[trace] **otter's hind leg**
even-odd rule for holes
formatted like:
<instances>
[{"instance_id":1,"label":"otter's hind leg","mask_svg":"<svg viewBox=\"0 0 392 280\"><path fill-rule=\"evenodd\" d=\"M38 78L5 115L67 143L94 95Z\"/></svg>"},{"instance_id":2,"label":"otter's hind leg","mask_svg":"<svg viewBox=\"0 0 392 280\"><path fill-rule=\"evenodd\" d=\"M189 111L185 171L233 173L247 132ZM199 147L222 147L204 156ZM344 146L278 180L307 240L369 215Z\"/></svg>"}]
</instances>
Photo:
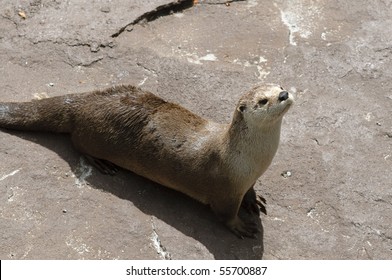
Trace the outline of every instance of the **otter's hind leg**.
<instances>
[{"instance_id":1,"label":"otter's hind leg","mask_svg":"<svg viewBox=\"0 0 392 280\"><path fill-rule=\"evenodd\" d=\"M87 133L87 136L84 132L83 127L75 130L71 133L71 139L75 149L84 155L84 156L90 164L96 168L102 173L108 175L114 175L119 169L119 167L113 163L103 159L102 160L103 154L99 152L102 151L98 148L103 145L102 138L100 142L100 137L96 137L95 141L91 140L93 137Z\"/></svg>"},{"instance_id":2,"label":"otter's hind leg","mask_svg":"<svg viewBox=\"0 0 392 280\"><path fill-rule=\"evenodd\" d=\"M119 168L114 164L108 161L101 159L96 158L85 154L85 157L91 165L95 167L102 173L108 175L114 175L118 172Z\"/></svg>"}]
</instances>

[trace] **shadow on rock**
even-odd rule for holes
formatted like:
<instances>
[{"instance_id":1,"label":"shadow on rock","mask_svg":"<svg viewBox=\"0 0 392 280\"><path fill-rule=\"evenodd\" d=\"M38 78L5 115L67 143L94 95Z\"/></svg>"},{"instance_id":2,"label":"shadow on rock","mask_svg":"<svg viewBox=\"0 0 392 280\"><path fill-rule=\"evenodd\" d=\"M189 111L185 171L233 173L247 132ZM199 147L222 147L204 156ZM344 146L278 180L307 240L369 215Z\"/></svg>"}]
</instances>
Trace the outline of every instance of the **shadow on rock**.
<instances>
[{"instance_id":1,"label":"shadow on rock","mask_svg":"<svg viewBox=\"0 0 392 280\"><path fill-rule=\"evenodd\" d=\"M140 210L145 214L154 216L171 226L175 228L183 234L192 238L203 244L215 259L261 259L264 251L263 242L263 227L259 217L252 216L244 211L240 211L240 216L247 219L255 219L260 230L256 239L245 238L244 240L238 238L233 234L218 220L209 207L198 202L178 192L162 186L149 180L123 169L113 176L101 174L95 167L93 174L85 179L90 186L113 194L119 198L129 200ZM17 132L2 130L27 140L32 141L49 149L55 152L67 162L68 162L74 174L78 177L81 175L80 164L79 159L81 155L73 149L71 142L66 135L58 135L50 133L43 133Z\"/></svg>"}]
</instances>

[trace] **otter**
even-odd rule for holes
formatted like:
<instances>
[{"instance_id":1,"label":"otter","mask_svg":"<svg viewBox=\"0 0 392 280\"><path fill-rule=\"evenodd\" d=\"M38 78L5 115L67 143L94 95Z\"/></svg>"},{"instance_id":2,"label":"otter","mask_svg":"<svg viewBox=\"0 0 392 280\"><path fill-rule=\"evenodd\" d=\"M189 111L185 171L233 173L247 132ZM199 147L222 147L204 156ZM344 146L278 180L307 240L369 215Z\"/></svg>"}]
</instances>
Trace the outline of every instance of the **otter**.
<instances>
[{"instance_id":1,"label":"otter","mask_svg":"<svg viewBox=\"0 0 392 280\"><path fill-rule=\"evenodd\" d=\"M176 104L168 102L152 93L133 86L119 86L87 93L71 94L27 102L17 102L0 103L0 127L7 129L35 131L47 131L59 133L69 133L74 147L88 158L91 163L104 173L113 174L118 167L124 168L169 188L179 191L209 206L233 233L239 237L255 237L258 230L255 222L246 222L239 218L238 213L241 206L252 212L266 212L264 206L265 200L260 196L256 196L253 185L269 166L278 148L282 119L285 114L293 103L293 96L281 87L273 84L266 84L256 86L243 95L237 105L230 124L220 124L203 118Z\"/></svg>"}]
</instances>

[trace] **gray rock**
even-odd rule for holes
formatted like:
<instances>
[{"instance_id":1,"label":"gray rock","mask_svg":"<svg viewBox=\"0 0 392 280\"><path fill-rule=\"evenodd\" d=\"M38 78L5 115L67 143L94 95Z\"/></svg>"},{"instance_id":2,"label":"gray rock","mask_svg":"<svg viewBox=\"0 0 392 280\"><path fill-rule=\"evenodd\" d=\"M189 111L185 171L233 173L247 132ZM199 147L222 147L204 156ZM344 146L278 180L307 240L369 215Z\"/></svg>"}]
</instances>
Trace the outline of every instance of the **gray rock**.
<instances>
[{"instance_id":1,"label":"gray rock","mask_svg":"<svg viewBox=\"0 0 392 280\"><path fill-rule=\"evenodd\" d=\"M275 82L296 93L296 103L283 122L281 144L273 163L256 185L256 191L267 199L268 216L260 216L264 230L256 239L239 240L221 225L208 208L180 194L157 185L126 171L120 171L115 177L105 176L86 164L63 135L5 131L0 130L0 226L2 230L0 241L0 259L261 259L390 259L392 247L391 136L392 122L390 90L392 86L391 50L392 34L390 28L392 13L385 1L328 2L290 1L229 1L202 1L190 8L188 1L115 1L26 1L3 0L0 15L0 101L27 101L38 92L45 92L50 96L87 91L119 84L134 84L184 106L203 116L222 122L230 121L238 97L256 83ZM288 178L281 176L282 170L289 170L292 176ZM18 11L23 11L27 18L21 18Z\"/></svg>"}]
</instances>

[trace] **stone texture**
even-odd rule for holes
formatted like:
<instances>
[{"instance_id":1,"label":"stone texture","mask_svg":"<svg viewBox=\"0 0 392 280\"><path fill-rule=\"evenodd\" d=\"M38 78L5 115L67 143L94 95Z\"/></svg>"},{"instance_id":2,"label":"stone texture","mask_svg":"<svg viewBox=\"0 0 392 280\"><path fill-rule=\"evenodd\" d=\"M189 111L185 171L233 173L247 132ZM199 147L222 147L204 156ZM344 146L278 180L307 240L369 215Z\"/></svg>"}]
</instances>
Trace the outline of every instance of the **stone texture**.
<instances>
[{"instance_id":1,"label":"stone texture","mask_svg":"<svg viewBox=\"0 0 392 280\"><path fill-rule=\"evenodd\" d=\"M279 83L296 94L296 104L284 120L280 149L268 171L260 179L255 189L268 200L268 216L260 216L265 232L256 239L239 240L219 223L208 208L182 195L124 171L113 177L102 175L85 163L64 135L0 131L0 259L260 259L391 259L392 233L390 225L392 218L392 67L392 34L389 30L392 16L391 1L357 1L353 3L338 1L199 1L190 8L189 1L93 1L17 1L3 0L0 15L0 101L25 101L38 96L49 96L86 91L118 84L134 84L184 106L208 118L223 122L229 121L239 96L256 83L269 82ZM170 14L167 5L175 11Z\"/></svg>"}]
</instances>

